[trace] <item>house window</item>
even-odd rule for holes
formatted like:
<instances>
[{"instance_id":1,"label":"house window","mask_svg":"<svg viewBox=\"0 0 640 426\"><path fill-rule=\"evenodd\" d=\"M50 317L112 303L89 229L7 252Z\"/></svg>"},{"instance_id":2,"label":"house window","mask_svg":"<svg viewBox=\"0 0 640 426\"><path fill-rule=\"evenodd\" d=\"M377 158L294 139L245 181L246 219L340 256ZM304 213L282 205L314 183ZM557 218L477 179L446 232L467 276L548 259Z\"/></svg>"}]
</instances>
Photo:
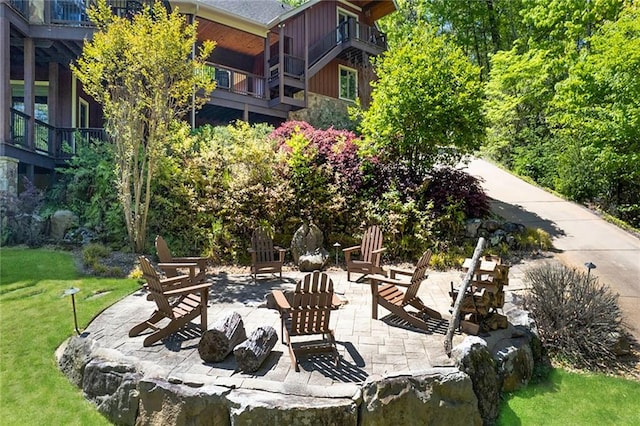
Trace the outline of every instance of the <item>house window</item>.
<instances>
[{"instance_id":1,"label":"house window","mask_svg":"<svg viewBox=\"0 0 640 426\"><path fill-rule=\"evenodd\" d=\"M89 104L84 98L79 98L78 110L77 127L80 128L89 128Z\"/></svg>"},{"instance_id":2,"label":"house window","mask_svg":"<svg viewBox=\"0 0 640 426\"><path fill-rule=\"evenodd\" d=\"M337 13L337 42L339 43L350 40L352 37L359 38L359 32L358 17L354 14L346 11L346 10L338 8Z\"/></svg>"},{"instance_id":3,"label":"house window","mask_svg":"<svg viewBox=\"0 0 640 426\"><path fill-rule=\"evenodd\" d=\"M48 124L49 119L48 102L48 93L49 85L48 81L36 81L34 85L34 118ZM11 80L12 101L11 106L17 110L24 112L24 81Z\"/></svg>"},{"instance_id":4,"label":"house window","mask_svg":"<svg viewBox=\"0 0 640 426\"><path fill-rule=\"evenodd\" d=\"M344 100L355 101L357 97L357 71L351 68L340 66L339 69L339 98Z\"/></svg>"}]
</instances>

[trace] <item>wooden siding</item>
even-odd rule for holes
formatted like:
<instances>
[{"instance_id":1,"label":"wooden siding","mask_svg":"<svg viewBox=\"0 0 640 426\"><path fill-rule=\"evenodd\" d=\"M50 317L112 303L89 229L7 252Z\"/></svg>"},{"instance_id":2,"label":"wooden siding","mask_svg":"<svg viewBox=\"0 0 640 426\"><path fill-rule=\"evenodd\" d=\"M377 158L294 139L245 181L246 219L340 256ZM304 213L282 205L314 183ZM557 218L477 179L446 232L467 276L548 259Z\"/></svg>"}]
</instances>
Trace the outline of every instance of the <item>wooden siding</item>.
<instances>
[{"instance_id":1,"label":"wooden siding","mask_svg":"<svg viewBox=\"0 0 640 426\"><path fill-rule=\"evenodd\" d=\"M308 16L309 40L309 45L312 45L337 28L337 14L339 8L358 16L358 21L370 25L374 25L372 21L356 8L351 7L347 4L343 2L333 1L322 1L312 7L307 12ZM296 56L302 56L304 52L304 19L302 15L298 15L285 22L284 32L286 36L291 37L294 41L294 52L291 53Z\"/></svg>"},{"instance_id":2,"label":"wooden siding","mask_svg":"<svg viewBox=\"0 0 640 426\"><path fill-rule=\"evenodd\" d=\"M339 66L342 65L356 70L358 74L358 95L363 106L368 106L370 102L371 91L370 80L376 79L372 70L354 66L347 61L341 60L334 60L325 67L310 79L309 84L309 91L315 93L335 98L339 98Z\"/></svg>"}]
</instances>

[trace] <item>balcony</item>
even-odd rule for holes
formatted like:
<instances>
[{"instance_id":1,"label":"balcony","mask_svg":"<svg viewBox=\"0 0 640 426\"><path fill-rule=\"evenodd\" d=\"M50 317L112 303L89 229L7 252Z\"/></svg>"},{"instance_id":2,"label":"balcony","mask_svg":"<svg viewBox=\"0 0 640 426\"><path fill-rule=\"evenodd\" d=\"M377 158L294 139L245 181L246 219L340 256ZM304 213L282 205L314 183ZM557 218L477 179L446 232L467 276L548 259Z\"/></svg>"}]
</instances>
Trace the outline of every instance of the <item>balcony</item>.
<instances>
[{"instance_id":1,"label":"balcony","mask_svg":"<svg viewBox=\"0 0 640 426\"><path fill-rule=\"evenodd\" d=\"M77 26L93 26L88 17L86 11L88 7L95 3L95 0L53 0L41 2L35 2L32 0L9 0L9 2L15 10L23 16L29 23L34 24ZM123 17L129 17L141 10L146 5L150 5L154 2L151 0L107 0L107 3L111 8L114 14Z\"/></svg>"},{"instance_id":2,"label":"balcony","mask_svg":"<svg viewBox=\"0 0 640 426\"><path fill-rule=\"evenodd\" d=\"M33 129L29 127L30 116L16 109L10 108L10 134L8 143L26 154L35 154L48 157L57 163L71 158L76 152L76 147L81 140L86 142L93 141L107 142L107 135L102 128L65 128L55 127L37 119L33 119Z\"/></svg>"}]
</instances>

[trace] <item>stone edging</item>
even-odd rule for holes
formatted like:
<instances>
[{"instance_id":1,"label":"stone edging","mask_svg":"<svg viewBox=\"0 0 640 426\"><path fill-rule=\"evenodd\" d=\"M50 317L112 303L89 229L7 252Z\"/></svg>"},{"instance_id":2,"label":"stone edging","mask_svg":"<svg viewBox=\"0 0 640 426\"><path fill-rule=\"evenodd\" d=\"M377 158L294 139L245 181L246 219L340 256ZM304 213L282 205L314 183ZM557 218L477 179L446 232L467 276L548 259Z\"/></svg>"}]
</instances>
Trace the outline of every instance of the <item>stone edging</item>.
<instances>
[{"instance_id":1,"label":"stone edging","mask_svg":"<svg viewBox=\"0 0 640 426\"><path fill-rule=\"evenodd\" d=\"M509 329L500 331L486 340L473 336L468 337L452 351L456 367L438 367L412 374L400 372L383 376L370 376L364 383L345 383L328 386L298 385L260 379L193 375L165 378L154 363L127 356L116 350L104 348L91 338L71 337L55 352L59 367L72 383L82 389L85 397L96 404L98 410L112 422L126 425L155 423L182 425L206 418L214 424L292 424L297 423L316 424L391 425L411 423L460 425L492 423L497 417L501 391L526 386L533 372L534 362L540 359L539 339L527 327L510 325Z\"/></svg>"}]
</instances>

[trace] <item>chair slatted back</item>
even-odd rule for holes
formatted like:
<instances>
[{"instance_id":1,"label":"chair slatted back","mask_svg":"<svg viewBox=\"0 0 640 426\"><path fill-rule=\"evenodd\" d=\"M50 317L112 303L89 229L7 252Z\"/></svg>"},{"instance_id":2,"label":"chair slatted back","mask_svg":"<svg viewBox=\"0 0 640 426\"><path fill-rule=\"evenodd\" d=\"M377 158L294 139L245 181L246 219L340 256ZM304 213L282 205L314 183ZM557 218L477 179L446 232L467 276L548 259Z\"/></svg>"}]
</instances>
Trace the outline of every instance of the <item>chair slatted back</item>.
<instances>
[{"instance_id":1,"label":"chair slatted back","mask_svg":"<svg viewBox=\"0 0 640 426\"><path fill-rule=\"evenodd\" d=\"M406 303L411 300L415 298L422 282L428 277L427 272L429 264L430 259L432 255L431 251L427 250L419 260L417 264L413 274L411 278L411 284L406 290L403 302Z\"/></svg>"},{"instance_id":2,"label":"chair slatted back","mask_svg":"<svg viewBox=\"0 0 640 426\"><path fill-rule=\"evenodd\" d=\"M257 263L264 263L273 262L275 259L273 242L266 229L261 227L254 230L251 240L252 248L255 251Z\"/></svg>"},{"instance_id":3,"label":"chair slatted back","mask_svg":"<svg viewBox=\"0 0 640 426\"><path fill-rule=\"evenodd\" d=\"M332 281L327 274L319 271L315 271L307 275L297 283L293 296L293 300L290 311L291 325L290 335L306 335L324 333L329 332L329 322L334 290Z\"/></svg>"},{"instance_id":4,"label":"chair slatted back","mask_svg":"<svg viewBox=\"0 0 640 426\"><path fill-rule=\"evenodd\" d=\"M162 236L157 235L155 241L155 245L158 257L160 262L165 263L169 263L173 261L173 257L170 251L166 242Z\"/></svg>"},{"instance_id":5,"label":"chair slatted back","mask_svg":"<svg viewBox=\"0 0 640 426\"><path fill-rule=\"evenodd\" d=\"M170 318L174 318L173 310L167 298L163 293L163 289L159 275L150 262L145 256L140 256L139 259L141 268L149 290L158 308L158 310Z\"/></svg>"},{"instance_id":6,"label":"chair slatted back","mask_svg":"<svg viewBox=\"0 0 640 426\"><path fill-rule=\"evenodd\" d=\"M373 262L373 251L378 250L382 248L383 240L383 236L381 231L378 226L373 225L368 228L363 236L361 246L360 252L361 260L365 262Z\"/></svg>"}]
</instances>

